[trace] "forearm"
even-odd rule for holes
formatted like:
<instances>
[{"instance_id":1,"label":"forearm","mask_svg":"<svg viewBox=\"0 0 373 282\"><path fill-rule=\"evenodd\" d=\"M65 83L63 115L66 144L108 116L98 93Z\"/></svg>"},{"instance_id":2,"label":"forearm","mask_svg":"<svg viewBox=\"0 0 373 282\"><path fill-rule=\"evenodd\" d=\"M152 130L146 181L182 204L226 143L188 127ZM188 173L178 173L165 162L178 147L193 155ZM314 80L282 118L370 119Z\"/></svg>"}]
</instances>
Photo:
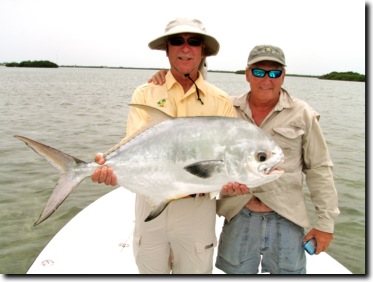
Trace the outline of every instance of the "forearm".
<instances>
[{"instance_id":1,"label":"forearm","mask_svg":"<svg viewBox=\"0 0 373 282\"><path fill-rule=\"evenodd\" d=\"M311 199L315 207L315 212L317 219L316 223L314 227L319 230L324 232L333 233L334 229L334 219L338 216L340 212L338 208L338 198L336 189L334 183L331 167L327 166L322 166L314 169L305 170L307 187L310 191Z\"/></svg>"}]
</instances>

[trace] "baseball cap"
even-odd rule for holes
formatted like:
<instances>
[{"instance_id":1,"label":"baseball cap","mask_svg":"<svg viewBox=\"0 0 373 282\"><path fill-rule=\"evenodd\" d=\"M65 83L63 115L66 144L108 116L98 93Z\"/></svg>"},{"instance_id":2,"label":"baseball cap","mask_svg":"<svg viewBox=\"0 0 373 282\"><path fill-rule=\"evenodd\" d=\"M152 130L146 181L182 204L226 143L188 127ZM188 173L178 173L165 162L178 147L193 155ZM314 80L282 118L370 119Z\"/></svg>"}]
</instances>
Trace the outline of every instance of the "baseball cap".
<instances>
[{"instance_id":1,"label":"baseball cap","mask_svg":"<svg viewBox=\"0 0 373 282\"><path fill-rule=\"evenodd\" d=\"M249 55L247 65L251 65L258 62L263 61L273 61L279 63L284 66L286 66L285 61L285 56L282 50L278 47L270 45L258 45L253 48Z\"/></svg>"}]
</instances>

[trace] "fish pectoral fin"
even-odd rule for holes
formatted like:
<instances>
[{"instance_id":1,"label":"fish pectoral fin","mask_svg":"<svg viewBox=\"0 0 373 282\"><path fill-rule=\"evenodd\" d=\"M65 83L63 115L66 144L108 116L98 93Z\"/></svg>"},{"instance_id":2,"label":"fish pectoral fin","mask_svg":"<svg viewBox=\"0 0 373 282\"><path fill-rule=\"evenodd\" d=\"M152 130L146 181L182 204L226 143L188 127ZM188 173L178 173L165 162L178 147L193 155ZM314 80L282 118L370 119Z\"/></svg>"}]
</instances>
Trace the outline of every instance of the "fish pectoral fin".
<instances>
[{"instance_id":1,"label":"fish pectoral fin","mask_svg":"<svg viewBox=\"0 0 373 282\"><path fill-rule=\"evenodd\" d=\"M152 210L148 216L145 220L145 222L148 222L154 219L160 215L162 213L169 203L169 201L165 202L161 202L159 205L155 206L154 206Z\"/></svg>"},{"instance_id":2,"label":"fish pectoral fin","mask_svg":"<svg viewBox=\"0 0 373 282\"><path fill-rule=\"evenodd\" d=\"M215 173L220 173L222 170L224 166L224 161L222 160L210 160L206 161L203 161L191 164L183 168L187 171L192 174L196 176L204 179L212 177Z\"/></svg>"}]
</instances>

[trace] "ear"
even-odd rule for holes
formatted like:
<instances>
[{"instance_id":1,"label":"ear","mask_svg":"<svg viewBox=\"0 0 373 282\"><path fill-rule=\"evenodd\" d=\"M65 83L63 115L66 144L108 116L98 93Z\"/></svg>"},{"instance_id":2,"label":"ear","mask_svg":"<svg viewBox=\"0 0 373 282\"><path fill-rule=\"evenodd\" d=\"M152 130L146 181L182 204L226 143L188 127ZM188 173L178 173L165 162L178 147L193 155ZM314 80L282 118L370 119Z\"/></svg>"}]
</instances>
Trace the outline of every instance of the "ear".
<instances>
[{"instance_id":1,"label":"ear","mask_svg":"<svg viewBox=\"0 0 373 282\"><path fill-rule=\"evenodd\" d=\"M251 83L250 82L250 71L248 67L247 66L245 73L247 82Z\"/></svg>"},{"instance_id":2,"label":"ear","mask_svg":"<svg viewBox=\"0 0 373 282\"><path fill-rule=\"evenodd\" d=\"M205 49L205 45L203 44L202 43L201 53L202 57L205 57L205 52L204 54Z\"/></svg>"},{"instance_id":3,"label":"ear","mask_svg":"<svg viewBox=\"0 0 373 282\"><path fill-rule=\"evenodd\" d=\"M285 67L283 70L282 82L281 85L283 85L285 79L286 73Z\"/></svg>"}]
</instances>

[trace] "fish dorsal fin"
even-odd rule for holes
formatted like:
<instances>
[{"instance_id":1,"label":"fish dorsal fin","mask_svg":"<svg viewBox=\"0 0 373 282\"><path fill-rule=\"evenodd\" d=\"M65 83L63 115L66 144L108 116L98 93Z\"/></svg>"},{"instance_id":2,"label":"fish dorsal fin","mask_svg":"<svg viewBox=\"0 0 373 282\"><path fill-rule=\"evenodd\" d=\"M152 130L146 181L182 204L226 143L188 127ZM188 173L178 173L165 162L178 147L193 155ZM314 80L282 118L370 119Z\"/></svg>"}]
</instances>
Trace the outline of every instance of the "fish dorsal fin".
<instances>
[{"instance_id":1,"label":"fish dorsal fin","mask_svg":"<svg viewBox=\"0 0 373 282\"><path fill-rule=\"evenodd\" d=\"M212 177L216 173L220 173L221 171L224 167L224 161L222 160L209 160L207 161L203 161L195 163L192 164L185 167L184 168L185 170L194 175L200 178L206 179Z\"/></svg>"},{"instance_id":2,"label":"fish dorsal fin","mask_svg":"<svg viewBox=\"0 0 373 282\"><path fill-rule=\"evenodd\" d=\"M162 111L157 108L151 106L140 104L129 104L129 106L135 107L144 111L148 114L150 118L146 125L146 127L149 123L150 125L148 128L160 123L166 120L173 119L173 117Z\"/></svg>"},{"instance_id":3,"label":"fish dorsal fin","mask_svg":"<svg viewBox=\"0 0 373 282\"><path fill-rule=\"evenodd\" d=\"M137 104L130 104L128 105L142 110L143 110L149 115L149 119L144 126L143 125L140 129L130 136L127 136L124 138L117 144L106 152L103 156L104 158L117 150L122 146L137 136L141 134L150 128L164 121L171 119L173 119L173 117L158 109L147 105Z\"/></svg>"}]
</instances>

